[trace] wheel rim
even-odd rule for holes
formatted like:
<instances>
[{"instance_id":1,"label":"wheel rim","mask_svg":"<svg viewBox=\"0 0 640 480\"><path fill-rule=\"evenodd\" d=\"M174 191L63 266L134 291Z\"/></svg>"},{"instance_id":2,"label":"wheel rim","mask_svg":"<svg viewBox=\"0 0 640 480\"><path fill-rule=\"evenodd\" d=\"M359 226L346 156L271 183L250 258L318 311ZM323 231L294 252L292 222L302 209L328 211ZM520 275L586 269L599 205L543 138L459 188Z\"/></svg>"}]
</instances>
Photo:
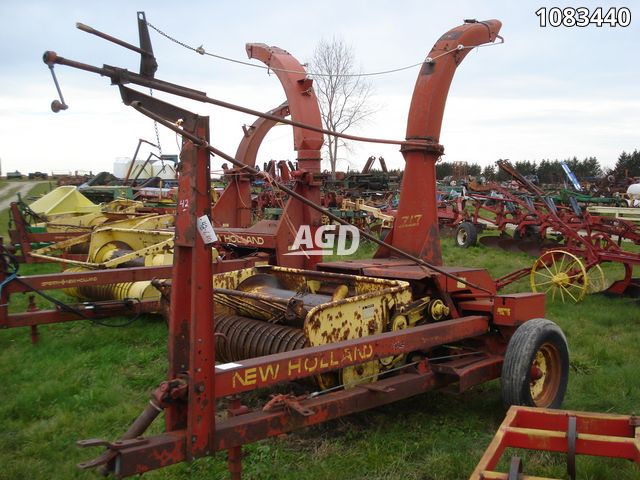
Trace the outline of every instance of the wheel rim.
<instances>
[{"instance_id":1,"label":"wheel rim","mask_svg":"<svg viewBox=\"0 0 640 480\"><path fill-rule=\"evenodd\" d=\"M589 293L597 293L602 291L606 289L607 285L605 276L604 272L602 268L599 264L596 264L587 271L588 277L588 287Z\"/></svg>"},{"instance_id":2,"label":"wheel rim","mask_svg":"<svg viewBox=\"0 0 640 480\"><path fill-rule=\"evenodd\" d=\"M589 279L584 265L578 257L568 252L561 250L552 250L545 253L535 261L530 274L531 289L535 292L551 293L551 300L560 299L563 303L567 301L576 303L583 299L589 288Z\"/></svg>"},{"instance_id":3,"label":"wheel rim","mask_svg":"<svg viewBox=\"0 0 640 480\"><path fill-rule=\"evenodd\" d=\"M536 353L530 369L530 382L529 386L532 401L536 407L548 407L552 404L558 393L560 387L562 375L561 366L560 354L557 348L551 343L544 343Z\"/></svg>"},{"instance_id":4,"label":"wheel rim","mask_svg":"<svg viewBox=\"0 0 640 480\"><path fill-rule=\"evenodd\" d=\"M377 376L380 371L379 362L377 360L369 362L363 364L346 367L340 371L340 380L346 390L362 383L367 383L374 382L377 378Z\"/></svg>"},{"instance_id":5,"label":"wheel rim","mask_svg":"<svg viewBox=\"0 0 640 480\"><path fill-rule=\"evenodd\" d=\"M457 241L458 245L465 245L467 240L467 232L463 229L462 228L458 230L457 237Z\"/></svg>"}]
</instances>

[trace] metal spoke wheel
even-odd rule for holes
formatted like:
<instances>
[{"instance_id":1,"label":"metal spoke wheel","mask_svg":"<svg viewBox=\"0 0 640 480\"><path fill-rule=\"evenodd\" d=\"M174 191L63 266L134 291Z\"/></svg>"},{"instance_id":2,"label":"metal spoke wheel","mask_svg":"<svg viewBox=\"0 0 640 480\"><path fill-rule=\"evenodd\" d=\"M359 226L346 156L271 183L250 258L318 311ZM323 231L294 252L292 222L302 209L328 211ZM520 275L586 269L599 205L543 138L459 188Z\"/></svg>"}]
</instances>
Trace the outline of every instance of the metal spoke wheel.
<instances>
[{"instance_id":1,"label":"metal spoke wheel","mask_svg":"<svg viewBox=\"0 0 640 480\"><path fill-rule=\"evenodd\" d=\"M551 301L559 299L563 302L570 301L576 303L583 299L589 289L589 277L582 261L576 256L564 250L549 250L538 258L531 269L530 280L531 289L535 292L551 293Z\"/></svg>"},{"instance_id":2,"label":"metal spoke wheel","mask_svg":"<svg viewBox=\"0 0 640 480\"><path fill-rule=\"evenodd\" d=\"M517 329L508 344L503 364L501 381L503 401L506 407L513 405L520 405L547 408L558 408L563 401L568 381L569 365L569 355L566 339L560 328L553 322L546 319L539 318L527 321Z\"/></svg>"},{"instance_id":3,"label":"metal spoke wheel","mask_svg":"<svg viewBox=\"0 0 640 480\"><path fill-rule=\"evenodd\" d=\"M608 287L604 272L602 268L598 263L588 268L587 272L588 278L588 293L596 293L604 291Z\"/></svg>"}]
</instances>

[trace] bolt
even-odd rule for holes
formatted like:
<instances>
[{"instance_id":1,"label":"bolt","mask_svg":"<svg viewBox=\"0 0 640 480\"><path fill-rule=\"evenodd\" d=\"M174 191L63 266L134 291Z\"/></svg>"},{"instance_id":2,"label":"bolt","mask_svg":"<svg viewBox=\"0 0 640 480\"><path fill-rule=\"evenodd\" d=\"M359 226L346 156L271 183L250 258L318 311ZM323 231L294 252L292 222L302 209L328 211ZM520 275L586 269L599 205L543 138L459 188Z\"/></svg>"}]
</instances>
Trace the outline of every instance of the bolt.
<instances>
[{"instance_id":1,"label":"bolt","mask_svg":"<svg viewBox=\"0 0 640 480\"><path fill-rule=\"evenodd\" d=\"M534 365L535 366L532 366L530 374L533 381L539 380L544 375L542 371L538 366Z\"/></svg>"}]
</instances>

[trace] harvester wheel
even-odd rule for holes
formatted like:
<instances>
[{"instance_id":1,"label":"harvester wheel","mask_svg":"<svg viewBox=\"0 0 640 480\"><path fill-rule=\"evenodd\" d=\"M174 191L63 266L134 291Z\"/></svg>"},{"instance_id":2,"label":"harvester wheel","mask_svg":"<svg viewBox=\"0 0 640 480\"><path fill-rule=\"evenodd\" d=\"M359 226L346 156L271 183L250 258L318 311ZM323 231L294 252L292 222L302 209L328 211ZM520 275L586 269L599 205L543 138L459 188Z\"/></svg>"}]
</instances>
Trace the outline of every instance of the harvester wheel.
<instances>
[{"instance_id":1,"label":"harvester wheel","mask_svg":"<svg viewBox=\"0 0 640 480\"><path fill-rule=\"evenodd\" d=\"M455 239L457 247L466 248L476 245L477 241L477 227L473 224L469 222L462 222L457 228L455 234Z\"/></svg>"},{"instance_id":2,"label":"harvester wheel","mask_svg":"<svg viewBox=\"0 0 640 480\"><path fill-rule=\"evenodd\" d=\"M583 262L576 256L564 250L551 250L546 252L536 260L531 270L530 277L530 288L535 292L551 293L551 300L561 299L563 303L567 301L578 302L584 298L589 288L589 278Z\"/></svg>"},{"instance_id":3,"label":"harvester wheel","mask_svg":"<svg viewBox=\"0 0 640 480\"><path fill-rule=\"evenodd\" d=\"M567 388L569 368L569 354L566 339L561 329L552 321L540 318L527 321L519 327L509 341L503 364L501 382L503 403L506 408L512 405L518 405L547 408L558 408L562 403Z\"/></svg>"}]
</instances>

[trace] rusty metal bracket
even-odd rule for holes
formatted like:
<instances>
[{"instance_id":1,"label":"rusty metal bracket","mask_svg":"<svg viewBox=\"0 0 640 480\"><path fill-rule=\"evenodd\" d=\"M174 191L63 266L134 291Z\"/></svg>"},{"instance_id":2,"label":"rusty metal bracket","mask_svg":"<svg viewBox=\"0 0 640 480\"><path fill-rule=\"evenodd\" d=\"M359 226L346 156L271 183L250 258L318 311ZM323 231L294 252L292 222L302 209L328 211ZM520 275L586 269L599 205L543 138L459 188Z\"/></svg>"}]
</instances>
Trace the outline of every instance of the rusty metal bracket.
<instances>
[{"instance_id":1,"label":"rusty metal bracket","mask_svg":"<svg viewBox=\"0 0 640 480\"><path fill-rule=\"evenodd\" d=\"M174 124L181 120L182 122L182 128L188 131L193 131L197 121L198 115L174 105L163 101L149 95L147 95L119 84L119 88L122 100L125 105L130 105L134 102L140 102L147 110L151 111L160 116L164 119Z\"/></svg>"},{"instance_id":2,"label":"rusty metal bracket","mask_svg":"<svg viewBox=\"0 0 640 480\"><path fill-rule=\"evenodd\" d=\"M283 408L289 411L293 411L305 417L308 417L315 414L315 409L304 407L299 403L306 398L306 396L297 397L292 394L279 394L277 395L272 395L271 400L264 405L263 411L272 411Z\"/></svg>"},{"instance_id":3,"label":"rusty metal bracket","mask_svg":"<svg viewBox=\"0 0 640 480\"><path fill-rule=\"evenodd\" d=\"M84 448L97 447L103 446L111 450L118 451L127 448L147 444L149 440L142 437L137 437L133 439L119 440L112 442L100 439L90 439L82 440L77 442L78 447Z\"/></svg>"},{"instance_id":4,"label":"rusty metal bracket","mask_svg":"<svg viewBox=\"0 0 640 480\"><path fill-rule=\"evenodd\" d=\"M149 440L143 437L138 436L137 438L118 440L114 442L110 442L100 439L92 439L80 440L75 444L80 448L105 447L108 449L97 457L89 461L78 463L76 466L81 469L89 469L105 465L113 459L120 450L148 444Z\"/></svg>"},{"instance_id":5,"label":"rusty metal bracket","mask_svg":"<svg viewBox=\"0 0 640 480\"><path fill-rule=\"evenodd\" d=\"M372 392L385 393L390 393L396 390L392 387L382 387L378 385L374 382L375 383L371 383L361 384L357 385L356 388L362 388L368 390Z\"/></svg>"}]
</instances>

